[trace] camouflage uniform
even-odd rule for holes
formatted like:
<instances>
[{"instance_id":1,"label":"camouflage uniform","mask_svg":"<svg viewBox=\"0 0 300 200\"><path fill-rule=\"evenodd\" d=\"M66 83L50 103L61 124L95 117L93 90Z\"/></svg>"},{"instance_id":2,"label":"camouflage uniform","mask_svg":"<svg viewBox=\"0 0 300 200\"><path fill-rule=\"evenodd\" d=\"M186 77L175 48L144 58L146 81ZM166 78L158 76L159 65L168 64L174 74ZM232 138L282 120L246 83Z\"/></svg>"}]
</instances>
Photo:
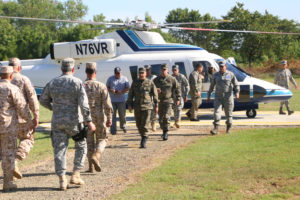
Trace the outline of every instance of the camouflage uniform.
<instances>
[{"instance_id":1,"label":"camouflage uniform","mask_svg":"<svg viewBox=\"0 0 300 200\"><path fill-rule=\"evenodd\" d=\"M26 102L26 106L31 110L34 116L34 118L39 119L39 105L36 93L30 81L26 76L22 75L18 72L14 72L13 77L13 79L11 83L17 86L20 90ZM16 157L21 160L25 159L28 154L34 143L34 135L28 130L30 129L29 125L25 119L19 118L19 130L18 132L19 146L16 153Z\"/></svg>"},{"instance_id":2,"label":"camouflage uniform","mask_svg":"<svg viewBox=\"0 0 300 200\"><path fill-rule=\"evenodd\" d=\"M91 159L94 152L97 151L103 152L107 142L107 134L109 130L106 126L106 122L107 120L111 121L112 119L113 110L110 97L107 88L104 84L100 82L95 79L87 79L84 84L85 89L88 97L89 105L90 106L92 119L96 126L96 131L93 133L89 133L87 139L87 143L88 151L87 155L88 159ZM95 136L96 138L96 144L95 141Z\"/></svg>"},{"instance_id":3,"label":"camouflage uniform","mask_svg":"<svg viewBox=\"0 0 300 200\"><path fill-rule=\"evenodd\" d=\"M52 145L54 149L55 165L55 170L58 176L64 176L66 172L66 154L68 146L68 136L75 136L78 132L78 123L82 123L83 121L88 122L92 121L86 93L81 80L71 75L64 74L49 82L45 87L40 98L40 104L53 111L53 114L51 123L52 129L51 133ZM75 142L74 171L78 171L84 167L84 163L87 152L87 147L86 140Z\"/></svg>"},{"instance_id":4,"label":"camouflage uniform","mask_svg":"<svg viewBox=\"0 0 300 200\"><path fill-rule=\"evenodd\" d=\"M201 96L199 97L196 95L200 92L201 95L202 87L202 81L200 73L196 70L195 70L190 74L189 78L190 90L190 94L191 98L192 106L189 112L190 114L190 118L193 119L198 119L198 117L197 115L198 109L202 102Z\"/></svg>"},{"instance_id":5,"label":"camouflage uniform","mask_svg":"<svg viewBox=\"0 0 300 200\"><path fill-rule=\"evenodd\" d=\"M18 124L18 116L27 121L28 126L32 126L31 115L25 100L19 89L14 85L13 85L7 80L0 80L0 151L0 157L2 160L2 166L4 177L4 183L10 182L12 180L13 172L15 165L15 157L17 142L18 126L15 125Z\"/></svg>"},{"instance_id":6,"label":"camouflage uniform","mask_svg":"<svg viewBox=\"0 0 300 200\"><path fill-rule=\"evenodd\" d=\"M297 86L297 84L292 75L291 71L288 69L279 69L276 74L274 79L274 83L278 85L287 89L291 88L290 87L289 81L291 81L296 88ZM289 100L280 102L280 111L283 115L283 105L285 104L286 107L289 113L291 112L289 105Z\"/></svg>"},{"instance_id":7,"label":"camouflage uniform","mask_svg":"<svg viewBox=\"0 0 300 200\"><path fill-rule=\"evenodd\" d=\"M153 109L151 111L151 115L150 120L152 124L156 122L157 118L157 114L154 109L155 107L154 103L153 105ZM151 80L152 81L158 76L154 75L150 74L152 75L148 76L147 75L147 79Z\"/></svg>"},{"instance_id":8,"label":"camouflage uniform","mask_svg":"<svg viewBox=\"0 0 300 200\"><path fill-rule=\"evenodd\" d=\"M190 87L187 79L183 74L179 73L178 76L172 75L177 81L181 90L181 94L180 103L179 105L174 104L173 106L174 114L174 118L175 122L180 121L181 119L181 112L184 105L184 99L187 95L189 93Z\"/></svg>"},{"instance_id":9,"label":"camouflage uniform","mask_svg":"<svg viewBox=\"0 0 300 200\"><path fill-rule=\"evenodd\" d=\"M153 110L153 104L154 104L156 108L156 105L158 101L158 96L156 87L152 81L148 79L142 80L138 79L133 82L131 87L129 91L127 103L131 107L134 103L134 113L137 127L141 136L144 137L148 137L147 132L148 134L148 128L150 120L151 111Z\"/></svg>"},{"instance_id":10,"label":"camouflage uniform","mask_svg":"<svg viewBox=\"0 0 300 200\"><path fill-rule=\"evenodd\" d=\"M160 127L164 132L168 132L169 128L169 122L172 108L172 104L177 103L173 101L180 101L181 95L181 93L179 85L175 78L168 74L165 78L161 75L154 79L154 83L156 87L160 89L161 91L158 95L159 101L159 105L158 110Z\"/></svg>"},{"instance_id":11,"label":"camouflage uniform","mask_svg":"<svg viewBox=\"0 0 300 200\"><path fill-rule=\"evenodd\" d=\"M210 98L210 96L213 91L215 86L216 86L214 102L214 122L213 122L215 126L219 126L221 115L222 106L223 106L227 121L226 122L227 126L231 127L232 123L232 113L234 106L233 90L235 94L239 93L240 88L237 80L234 74L231 72L227 70L222 75L220 72L216 72L213 76L213 80L212 80L208 93L208 98Z\"/></svg>"}]
</instances>

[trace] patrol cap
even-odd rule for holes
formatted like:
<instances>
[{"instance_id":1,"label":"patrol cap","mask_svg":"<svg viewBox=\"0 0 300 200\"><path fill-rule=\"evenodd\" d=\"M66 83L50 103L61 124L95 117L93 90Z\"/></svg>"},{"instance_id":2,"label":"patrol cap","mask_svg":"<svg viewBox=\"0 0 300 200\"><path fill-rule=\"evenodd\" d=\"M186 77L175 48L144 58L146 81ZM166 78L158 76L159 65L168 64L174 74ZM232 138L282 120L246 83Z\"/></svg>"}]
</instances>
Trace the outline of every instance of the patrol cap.
<instances>
[{"instance_id":1,"label":"patrol cap","mask_svg":"<svg viewBox=\"0 0 300 200\"><path fill-rule=\"evenodd\" d=\"M15 57L9 59L9 64L7 65L15 67L21 66L21 63L20 59L19 59Z\"/></svg>"},{"instance_id":2,"label":"patrol cap","mask_svg":"<svg viewBox=\"0 0 300 200\"><path fill-rule=\"evenodd\" d=\"M225 60L221 60L223 61L218 62L219 67L224 67L226 64Z\"/></svg>"},{"instance_id":3,"label":"patrol cap","mask_svg":"<svg viewBox=\"0 0 300 200\"><path fill-rule=\"evenodd\" d=\"M115 75L116 73L120 73L121 72L121 68L119 67L115 67L114 70Z\"/></svg>"},{"instance_id":4,"label":"patrol cap","mask_svg":"<svg viewBox=\"0 0 300 200\"><path fill-rule=\"evenodd\" d=\"M151 65L144 65L144 68L147 70L151 69Z\"/></svg>"},{"instance_id":5,"label":"patrol cap","mask_svg":"<svg viewBox=\"0 0 300 200\"><path fill-rule=\"evenodd\" d=\"M9 74L13 73L13 67L11 66L1 66L1 70L0 73L3 74Z\"/></svg>"},{"instance_id":6,"label":"patrol cap","mask_svg":"<svg viewBox=\"0 0 300 200\"><path fill-rule=\"evenodd\" d=\"M96 70L97 66L96 68L96 62L87 62L86 65L86 69Z\"/></svg>"},{"instance_id":7,"label":"patrol cap","mask_svg":"<svg viewBox=\"0 0 300 200\"><path fill-rule=\"evenodd\" d=\"M160 70L161 69L165 70L168 69L168 65L166 64L161 64Z\"/></svg>"},{"instance_id":8,"label":"patrol cap","mask_svg":"<svg viewBox=\"0 0 300 200\"><path fill-rule=\"evenodd\" d=\"M197 63L195 67L196 68L202 67L204 66L200 63Z\"/></svg>"},{"instance_id":9,"label":"patrol cap","mask_svg":"<svg viewBox=\"0 0 300 200\"><path fill-rule=\"evenodd\" d=\"M287 64L287 60L285 60L281 61L282 66L283 65L286 65Z\"/></svg>"},{"instance_id":10,"label":"patrol cap","mask_svg":"<svg viewBox=\"0 0 300 200\"><path fill-rule=\"evenodd\" d=\"M64 70L69 71L73 69L74 68L75 62L73 58L64 58L62 61L61 67L63 71Z\"/></svg>"},{"instance_id":11,"label":"patrol cap","mask_svg":"<svg viewBox=\"0 0 300 200\"><path fill-rule=\"evenodd\" d=\"M144 67L140 67L142 68L139 68L138 72L139 70L139 73L143 73L146 72L146 71Z\"/></svg>"},{"instance_id":12,"label":"patrol cap","mask_svg":"<svg viewBox=\"0 0 300 200\"><path fill-rule=\"evenodd\" d=\"M179 69L179 66L177 65L173 65L172 68L172 70Z\"/></svg>"}]
</instances>

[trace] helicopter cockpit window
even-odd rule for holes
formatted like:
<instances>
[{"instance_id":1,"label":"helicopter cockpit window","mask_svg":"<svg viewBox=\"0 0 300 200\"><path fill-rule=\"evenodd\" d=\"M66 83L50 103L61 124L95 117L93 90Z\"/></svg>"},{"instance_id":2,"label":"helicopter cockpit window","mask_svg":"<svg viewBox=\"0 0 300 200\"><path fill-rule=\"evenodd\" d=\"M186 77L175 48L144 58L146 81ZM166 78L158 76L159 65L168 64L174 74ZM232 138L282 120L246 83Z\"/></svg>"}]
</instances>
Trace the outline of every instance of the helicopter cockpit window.
<instances>
[{"instance_id":1,"label":"helicopter cockpit window","mask_svg":"<svg viewBox=\"0 0 300 200\"><path fill-rule=\"evenodd\" d=\"M160 74L160 70L161 64L152 64L151 67L152 75L154 75L159 76Z\"/></svg>"},{"instance_id":2,"label":"helicopter cockpit window","mask_svg":"<svg viewBox=\"0 0 300 200\"><path fill-rule=\"evenodd\" d=\"M209 72L209 67L211 67L211 63L207 61L193 61L193 67L195 68L198 63L202 64L203 66L203 70L202 74L204 77L204 81L202 82L206 83L208 82L209 83L210 83Z\"/></svg>"},{"instance_id":3,"label":"helicopter cockpit window","mask_svg":"<svg viewBox=\"0 0 300 200\"><path fill-rule=\"evenodd\" d=\"M174 62L176 63L174 64L179 66L179 72L185 76L187 79L187 75L185 67L184 62Z\"/></svg>"},{"instance_id":4,"label":"helicopter cockpit window","mask_svg":"<svg viewBox=\"0 0 300 200\"><path fill-rule=\"evenodd\" d=\"M241 82L247 77L247 74L238 69L233 65L232 65L228 62L226 62L227 67L227 71L228 70L234 73L238 81ZM216 62L218 63L220 60L221 59L217 59Z\"/></svg>"},{"instance_id":5,"label":"helicopter cockpit window","mask_svg":"<svg viewBox=\"0 0 300 200\"><path fill-rule=\"evenodd\" d=\"M138 76L138 72L137 74L138 70L138 66L130 66L129 69L130 67L131 78L132 76L132 81L133 81L137 80Z\"/></svg>"}]
</instances>

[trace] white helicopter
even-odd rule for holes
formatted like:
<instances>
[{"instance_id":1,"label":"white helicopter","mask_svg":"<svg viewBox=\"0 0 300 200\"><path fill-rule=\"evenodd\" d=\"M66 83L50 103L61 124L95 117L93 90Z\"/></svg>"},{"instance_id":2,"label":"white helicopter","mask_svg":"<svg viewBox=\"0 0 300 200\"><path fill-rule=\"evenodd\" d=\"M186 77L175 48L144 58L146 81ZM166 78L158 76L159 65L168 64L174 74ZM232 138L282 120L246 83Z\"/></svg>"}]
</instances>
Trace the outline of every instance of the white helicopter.
<instances>
[{"instance_id":1,"label":"white helicopter","mask_svg":"<svg viewBox=\"0 0 300 200\"><path fill-rule=\"evenodd\" d=\"M55 43L50 46L50 53L45 59L22 60L22 73L30 78L39 96L47 82L61 74L60 65L61 60L66 57L71 57L75 59L76 65L75 76L83 80L85 79L85 63L92 61L97 63L98 70L97 79L102 82L106 83L107 78L112 75L114 67L120 67L124 76L125 76L131 81L137 78L138 72L138 68L147 65L151 65L153 74L159 75L160 71L160 65L166 63L170 67L175 64L179 66L181 73L188 77L193 70L196 64L202 63L204 67L204 77L208 72L208 67L213 67L217 72L219 69L217 62L224 59L199 47L190 45L182 44L166 43L162 36L158 33L148 31L153 28L162 28L188 30L199 30L206 31L263 33L272 34L300 34L298 33L264 32L210 29L175 27L174 25L192 23L182 23L157 25L141 21L135 21L128 23L113 23L93 22L71 21L73 23L77 23L126 26L136 30L119 30L101 35L90 40L85 40L74 42ZM233 72L236 76L239 82L241 90L240 95L240 99L235 101L234 111L246 110L246 116L253 119L256 115L259 103L264 103L288 100L292 95L292 91L276 85L253 77L234 65L231 58L229 63L227 60L227 69ZM204 80L201 97L203 98L202 108L213 108L213 102L206 101L210 82ZM33 18L27 18L0 16L0 18L5 18L48 21L60 22L71 22L65 20L57 20ZM212 22L196 22L192 24L208 23ZM185 106L190 106L190 102L187 102ZM224 22L224 21L215 21L212 23ZM4 60L1 64L8 64ZM214 92L210 98L214 99Z\"/></svg>"}]
</instances>

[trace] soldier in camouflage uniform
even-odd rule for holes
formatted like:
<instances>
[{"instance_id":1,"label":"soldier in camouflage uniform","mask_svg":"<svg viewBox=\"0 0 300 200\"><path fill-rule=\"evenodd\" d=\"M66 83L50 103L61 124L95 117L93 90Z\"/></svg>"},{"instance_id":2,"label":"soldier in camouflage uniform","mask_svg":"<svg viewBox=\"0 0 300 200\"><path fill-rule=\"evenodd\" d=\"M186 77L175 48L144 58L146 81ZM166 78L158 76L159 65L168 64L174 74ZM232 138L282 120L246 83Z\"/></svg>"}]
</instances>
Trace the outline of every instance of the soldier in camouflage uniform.
<instances>
[{"instance_id":1,"label":"soldier in camouflage uniform","mask_svg":"<svg viewBox=\"0 0 300 200\"><path fill-rule=\"evenodd\" d=\"M92 120L96 126L96 132L88 132L87 143L87 148L88 150L87 155L89 164L89 168L88 172L94 172L94 169L99 172L101 171L101 167L99 162L101 154L104 152L105 147L107 143L107 137L108 139L107 133L109 132L108 127L110 127L112 123L112 119L113 109L108 91L106 85L96 80L97 67L95 62L86 63L86 70L87 78L84 84L85 89L87 94L91 111Z\"/></svg>"},{"instance_id":2,"label":"soldier in camouflage uniform","mask_svg":"<svg viewBox=\"0 0 300 200\"><path fill-rule=\"evenodd\" d=\"M297 84L294 79L290 70L288 69L287 68L287 61L285 60L281 62L282 66L282 69L278 70L276 74L274 79L274 83L278 85L287 89L289 89L290 88L289 83L289 81L291 81L295 87L296 88L297 88ZM287 109L288 113L289 116L295 112L291 110L289 106L289 100L280 102L280 107L279 114L281 114L285 115L287 113L283 112L283 105L285 105Z\"/></svg>"},{"instance_id":3,"label":"soldier in camouflage uniform","mask_svg":"<svg viewBox=\"0 0 300 200\"><path fill-rule=\"evenodd\" d=\"M11 83L17 86L20 90L26 102L27 107L33 112L35 129L38 125L39 117L39 105L36 93L29 79L25 76L21 74L21 61L17 58L11 58L9 61L9 65L13 67L14 72L13 79ZM23 119L19 117L19 130L18 134L19 144L16 154L16 160L14 173L14 177L18 178L18 179L22 178L22 175L18 168L18 161L21 161L25 159L29 153L31 148L33 147L34 141L34 137L33 133L29 131L30 128L28 123Z\"/></svg>"},{"instance_id":4,"label":"soldier in camouflage uniform","mask_svg":"<svg viewBox=\"0 0 300 200\"><path fill-rule=\"evenodd\" d=\"M208 101L210 101L210 97L212 92L213 92L215 86L216 86L214 102L214 128L211 132L212 136L218 134L218 127L220 122L222 106L223 106L227 121L226 122L226 133L229 133L232 125L232 112L234 107L234 103L233 92L234 92L237 100L239 98L239 94L240 88L237 80L235 76L232 72L225 70L227 69L226 62L222 61L218 63L219 65L220 71L215 73L208 92Z\"/></svg>"},{"instance_id":5,"label":"soldier in camouflage uniform","mask_svg":"<svg viewBox=\"0 0 300 200\"><path fill-rule=\"evenodd\" d=\"M73 76L74 72L74 67L75 61L71 58L62 59L62 64L61 69L63 73L62 75L50 81L45 87L40 98L41 105L53 111L51 126L52 129L51 134L52 145L54 149L54 154L55 168L56 174L59 176L60 190L67 190L66 167L66 155L68 147L68 137L76 135L79 131L78 124L84 122L88 125L90 131L95 132L95 126L92 122L87 96L81 80ZM87 152L86 138L80 141L75 141L75 151L73 173L70 182L72 184L80 185L84 184L83 180L80 177L80 170L84 167L84 163Z\"/></svg>"},{"instance_id":6,"label":"soldier in camouflage uniform","mask_svg":"<svg viewBox=\"0 0 300 200\"><path fill-rule=\"evenodd\" d=\"M3 184L3 191L7 191L12 190L18 187L12 182L13 178L13 171L15 167L15 157L17 142L18 126L16 126L18 123L18 116L25 120L30 131L34 132L33 130L34 126L32 121L30 111L23 96L17 86L10 83L13 77L13 70L11 66L2 66L1 69L0 92L0 156L2 160L2 168L4 177Z\"/></svg>"},{"instance_id":7,"label":"soldier in camouflage uniform","mask_svg":"<svg viewBox=\"0 0 300 200\"><path fill-rule=\"evenodd\" d=\"M170 75L168 73L168 65L166 64L162 64L161 67L161 75L154 79L154 83L157 88L159 100L159 109L158 107L159 120L160 126L163 131L163 135L162 136L163 140L167 140L168 138L169 122L173 103L174 104L179 105L181 96L181 93L179 85L176 79Z\"/></svg>"},{"instance_id":8,"label":"soldier in camouflage uniform","mask_svg":"<svg viewBox=\"0 0 300 200\"><path fill-rule=\"evenodd\" d=\"M155 111L155 106L153 103L153 109L151 111L151 116L150 118L152 131L156 131L156 127L157 113ZM145 65L144 67L146 70L146 75L147 79L151 80L152 82L157 76L154 74L152 74L151 65Z\"/></svg>"},{"instance_id":9,"label":"soldier in camouflage uniform","mask_svg":"<svg viewBox=\"0 0 300 200\"><path fill-rule=\"evenodd\" d=\"M201 74L203 70L203 65L200 63L195 66L195 70L190 74L189 79L190 89L190 93L192 105L191 109L186 113L188 117L189 117L191 121L199 121L197 112L198 114L198 109L202 102L201 96L202 86L202 81L203 77Z\"/></svg>"},{"instance_id":10,"label":"soldier in camouflage uniform","mask_svg":"<svg viewBox=\"0 0 300 200\"><path fill-rule=\"evenodd\" d=\"M134 114L136 122L136 125L142 138L140 147L142 148L146 148L146 141L148 137L148 126L150 121L151 111L153 108L153 103L154 105L154 109L157 114L158 109L157 108L158 97L157 90L153 82L150 80L146 78L146 72L145 68L140 68L139 71L139 79L134 81L133 80L132 86L129 91L127 103L130 112L132 112L132 105L134 105Z\"/></svg>"},{"instance_id":11,"label":"soldier in camouflage uniform","mask_svg":"<svg viewBox=\"0 0 300 200\"><path fill-rule=\"evenodd\" d=\"M187 101L187 96L189 92L190 88L189 84L187 79L183 74L179 73L179 66L177 65L173 65L172 68L173 73L172 75L177 81L181 90L181 94L180 103L179 105L173 105L174 117L174 121L175 121L174 125L176 128L180 128L179 122L181 121L181 112L185 102Z\"/></svg>"}]
</instances>

